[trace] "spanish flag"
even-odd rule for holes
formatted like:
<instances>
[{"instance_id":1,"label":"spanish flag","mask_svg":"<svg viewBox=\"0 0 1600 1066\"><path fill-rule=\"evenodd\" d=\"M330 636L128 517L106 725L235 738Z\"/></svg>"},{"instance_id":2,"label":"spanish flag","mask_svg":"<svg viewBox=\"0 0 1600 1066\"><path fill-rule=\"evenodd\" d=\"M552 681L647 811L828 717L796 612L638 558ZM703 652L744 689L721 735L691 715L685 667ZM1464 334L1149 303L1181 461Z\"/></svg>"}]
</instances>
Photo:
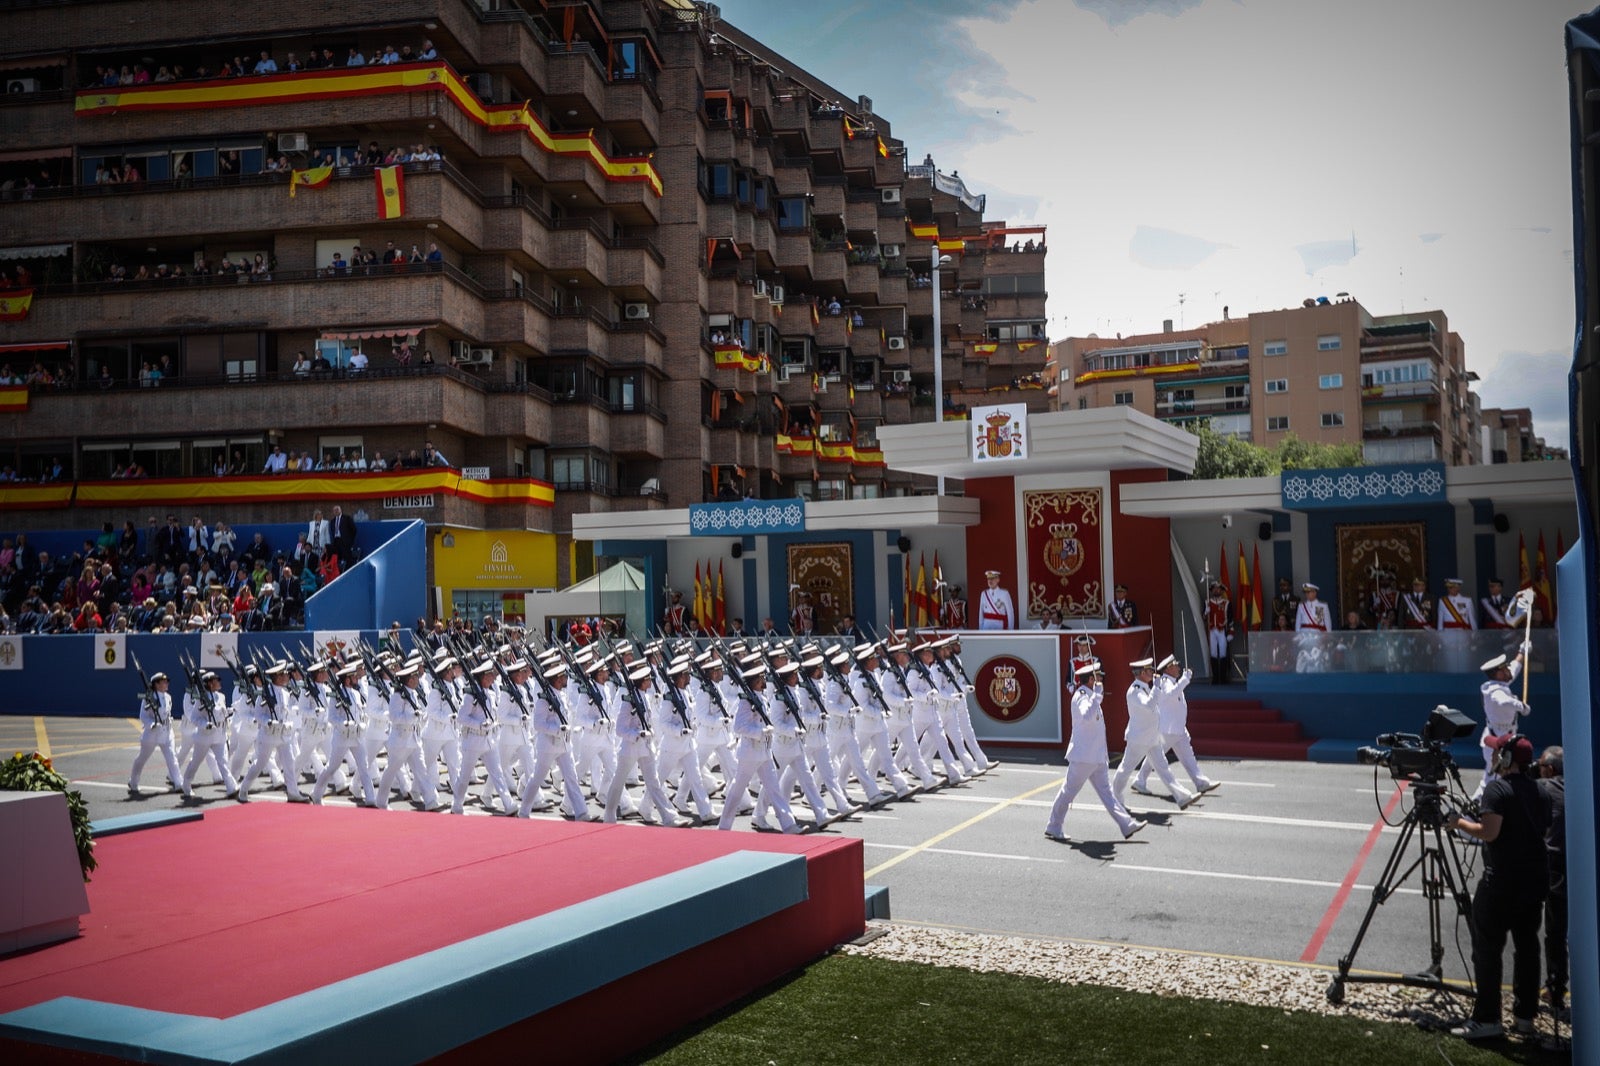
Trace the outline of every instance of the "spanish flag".
<instances>
[{"instance_id":1,"label":"spanish flag","mask_svg":"<svg viewBox=\"0 0 1600 1066\"><path fill-rule=\"evenodd\" d=\"M23 412L29 410L29 388L25 385L6 385L0 387L0 413L13 412Z\"/></svg>"},{"instance_id":2,"label":"spanish flag","mask_svg":"<svg viewBox=\"0 0 1600 1066\"><path fill-rule=\"evenodd\" d=\"M876 140L877 154L881 157L887 158L889 154L888 149L880 135Z\"/></svg>"},{"instance_id":3,"label":"spanish flag","mask_svg":"<svg viewBox=\"0 0 1600 1066\"><path fill-rule=\"evenodd\" d=\"M0 321L22 321L28 317L34 293L32 287L0 292Z\"/></svg>"},{"instance_id":4,"label":"spanish flag","mask_svg":"<svg viewBox=\"0 0 1600 1066\"><path fill-rule=\"evenodd\" d=\"M298 187L319 188L326 186L330 182L333 168L329 166L323 166L304 170L291 170L290 192L291 198L295 197Z\"/></svg>"},{"instance_id":5,"label":"spanish flag","mask_svg":"<svg viewBox=\"0 0 1600 1066\"><path fill-rule=\"evenodd\" d=\"M380 220L388 220L402 217L405 212L405 200L403 170L401 166L376 167L374 173L377 201L377 215Z\"/></svg>"}]
</instances>

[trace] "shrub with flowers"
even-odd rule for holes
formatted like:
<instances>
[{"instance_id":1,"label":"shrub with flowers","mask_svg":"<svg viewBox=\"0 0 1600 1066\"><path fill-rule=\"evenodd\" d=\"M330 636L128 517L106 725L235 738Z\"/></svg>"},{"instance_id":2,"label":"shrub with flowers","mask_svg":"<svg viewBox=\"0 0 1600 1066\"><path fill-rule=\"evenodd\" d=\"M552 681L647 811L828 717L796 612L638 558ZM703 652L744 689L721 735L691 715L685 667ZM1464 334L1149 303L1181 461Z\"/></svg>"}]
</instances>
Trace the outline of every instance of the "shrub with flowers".
<instances>
[{"instance_id":1,"label":"shrub with flowers","mask_svg":"<svg viewBox=\"0 0 1600 1066\"><path fill-rule=\"evenodd\" d=\"M65 794L84 881L89 881L89 875L98 865L93 853L93 843L87 806L80 792L71 790L67 779L53 768L51 760L36 752L27 755L18 750L13 757L0 764L0 790L13 791L57 791Z\"/></svg>"}]
</instances>

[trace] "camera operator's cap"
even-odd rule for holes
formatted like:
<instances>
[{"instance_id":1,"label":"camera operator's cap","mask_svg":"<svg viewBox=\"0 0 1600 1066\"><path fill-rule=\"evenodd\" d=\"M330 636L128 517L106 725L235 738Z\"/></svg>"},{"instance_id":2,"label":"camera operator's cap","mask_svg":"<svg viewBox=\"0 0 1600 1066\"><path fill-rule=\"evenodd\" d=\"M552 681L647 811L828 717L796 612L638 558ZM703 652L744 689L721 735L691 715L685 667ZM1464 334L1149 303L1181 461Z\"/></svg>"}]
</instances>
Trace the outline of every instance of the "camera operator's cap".
<instances>
[{"instance_id":1,"label":"camera operator's cap","mask_svg":"<svg viewBox=\"0 0 1600 1066\"><path fill-rule=\"evenodd\" d=\"M820 667L824 664L824 657L820 654L816 654L803 659L799 664L800 667L808 670Z\"/></svg>"},{"instance_id":2,"label":"camera operator's cap","mask_svg":"<svg viewBox=\"0 0 1600 1066\"><path fill-rule=\"evenodd\" d=\"M169 679L168 675L163 672L158 672L150 676L150 682L152 685L161 681L168 681Z\"/></svg>"},{"instance_id":3,"label":"camera operator's cap","mask_svg":"<svg viewBox=\"0 0 1600 1066\"><path fill-rule=\"evenodd\" d=\"M1177 662L1175 655L1170 654L1165 657L1156 665L1155 669L1160 670L1165 670L1168 666Z\"/></svg>"},{"instance_id":4,"label":"camera operator's cap","mask_svg":"<svg viewBox=\"0 0 1600 1066\"><path fill-rule=\"evenodd\" d=\"M1306 581L1301 586L1303 591L1320 591L1319 586L1312 582Z\"/></svg>"},{"instance_id":5,"label":"camera operator's cap","mask_svg":"<svg viewBox=\"0 0 1600 1066\"><path fill-rule=\"evenodd\" d=\"M543 672L543 677L548 680L552 680L566 676L567 669L564 664L558 663L546 668Z\"/></svg>"},{"instance_id":6,"label":"camera operator's cap","mask_svg":"<svg viewBox=\"0 0 1600 1066\"><path fill-rule=\"evenodd\" d=\"M653 669L648 666L642 666L628 673L628 679L636 684L647 681L653 678Z\"/></svg>"},{"instance_id":7,"label":"camera operator's cap","mask_svg":"<svg viewBox=\"0 0 1600 1066\"><path fill-rule=\"evenodd\" d=\"M1509 733L1488 738L1488 746L1493 750L1498 751L1510 747L1512 760L1516 765L1525 767L1531 765L1534 759L1534 750L1531 741L1525 736L1515 733Z\"/></svg>"},{"instance_id":8,"label":"camera operator's cap","mask_svg":"<svg viewBox=\"0 0 1600 1066\"><path fill-rule=\"evenodd\" d=\"M1086 677L1092 674L1100 671L1101 667L1097 659L1073 671L1076 677Z\"/></svg>"},{"instance_id":9,"label":"camera operator's cap","mask_svg":"<svg viewBox=\"0 0 1600 1066\"><path fill-rule=\"evenodd\" d=\"M1129 666L1135 670L1150 669L1154 669L1154 658L1147 657L1139 660L1130 662Z\"/></svg>"},{"instance_id":10,"label":"camera operator's cap","mask_svg":"<svg viewBox=\"0 0 1600 1066\"><path fill-rule=\"evenodd\" d=\"M1507 665L1510 660L1507 655L1501 654L1483 663L1480 667L1481 671L1487 673L1497 670Z\"/></svg>"}]
</instances>

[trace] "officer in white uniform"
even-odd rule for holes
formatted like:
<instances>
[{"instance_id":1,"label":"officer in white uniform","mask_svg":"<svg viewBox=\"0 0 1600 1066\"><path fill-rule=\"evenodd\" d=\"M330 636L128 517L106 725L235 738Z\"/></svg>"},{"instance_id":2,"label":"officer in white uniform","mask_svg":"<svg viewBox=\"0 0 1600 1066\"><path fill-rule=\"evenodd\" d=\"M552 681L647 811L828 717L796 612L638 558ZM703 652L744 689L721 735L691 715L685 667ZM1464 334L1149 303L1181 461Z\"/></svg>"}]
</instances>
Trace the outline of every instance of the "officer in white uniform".
<instances>
[{"instance_id":1,"label":"officer in white uniform","mask_svg":"<svg viewBox=\"0 0 1600 1066\"><path fill-rule=\"evenodd\" d=\"M1474 801L1480 800L1489 783L1500 776L1493 771L1495 750L1492 744L1493 739L1517 731L1518 719L1530 713L1530 707L1512 691L1511 686L1524 666L1526 657L1532 645L1525 640L1516 656L1509 659L1503 654L1484 662L1481 667L1486 679L1480 686L1486 725L1480 739L1480 745L1485 761L1485 774L1473 796Z\"/></svg>"},{"instance_id":2,"label":"officer in white uniform","mask_svg":"<svg viewBox=\"0 0 1600 1066\"><path fill-rule=\"evenodd\" d=\"M795 820L785 795L781 794L771 752L772 728L765 698L766 672L764 665L754 665L742 672L753 693L741 693L736 705L732 731L737 740L735 773L726 793L718 829L731 830L738 811L739 801L753 781L759 781L762 794L766 796L782 831L790 835L803 831Z\"/></svg>"},{"instance_id":3,"label":"officer in white uniform","mask_svg":"<svg viewBox=\"0 0 1600 1066\"><path fill-rule=\"evenodd\" d=\"M915 647L916 660L906 672L907 686L910 693L912 719L919 738L919 748L924 761L930 766L935 753L941 759L949 785L963 784L967 778L953 752L945 734L939 711L939 703L942 698L936 686L933 661L935 650L931 643L924 642Z\"/></svg>"},{"instance_id":4,"label":"officer in white uniform","mask_svg":"<svg viewBox=\"0 0 1600 1066\"><path fill-rule=\"evenodd\" d=\"M433 666L438 679L427 687L425 699L425 719L420 738L420 760L424 768L424 778L433 792L436 797L440 762L444 765L446 781L453 784L459 770L459 742L456 724L457 695L453 680L461 673L457 660L445 653Z\"/></svg>"},{"instance_id":5,"label":"officer in white uniform","mask_svg":"<svg viewBox=\"0 0 1600 1066\"><path fill-rule=\"evenodd\" d=\"M1187 703L1185 691L1193 676L1189 668L1181 668L1174 655L1168 655L1158 666L1155 681L1158 706L1158 718L1163 751L1159 758L1165 763L1165 749L1174 750L1199 795L1214 790L1220 784L1206 777L1199 767L1187 727ZM1148 778L1152 768L1150 757L1146 756L1132 787L1136 793L1151 795L1147 787Z\"/></svg>"},{"instance_id":6,"label":"officer in white uniform","mask_svg":"<svg viewBox=\"0 0 1600 1066\"><path fill-rule=\"evenodd\" d=\"M193 798L192 782L201 764L209 757L214 758L213 769L220 776L227 796L236 795L237 783L231 772L226 751L226 705L220 677L213 671L203 671L201 678L204 689L200 693L186 692L184 699L184 717L194 722L194 738L192 754L181 781L181 790L185 798Z\"/></svg>"},{"instance_id":7,"label":"officer in white uniform","mask_svg":"<svg viewBox=\"0 0 1600 1066\"><path fill-rule=\"evenodd\" d=\"M907 646L903 641L889 645L884 651L894 658L881 675L883 693L888 700L892 712L890 722L891 739L897 743L892 765L903 770L907 769L918 778L922 788L926 790L938 787L940 782L922 753L915 726L912 693L910 685L910 658Z\"/></svg>"},{"instance_id":8,"label":"officer in white uniform","mask_svg":"<svg viewBox=\"0 0 1600 1066\"><path fill-rule=\"evenodd\" d=\"M1147 758L1182 811L1197 797L1177 782L1167 765L1161 742L1159 708L1154 679L1154 659L1146 658L1130 663L1136 674L1126 693L1128 722L1125 734L1125 749L1112 785L1115 796L1121 802L1130 781L1141 762Z\"/></svg>"},{"instance_id":9,"label":"officer in white uniform","mask_svg":"<svg viewBox=\"0 0 1600 1066\"><path fill-rule=\"evenodd\" d=\"M1064 819L1072 801L1085 783L1091 784L1106 810L1117 824L1125 840L1143 829L1146 823L1133 817L1116 796L1108 779L1108 749L1102 708L1103 686L1098 662L1092 662L1076 670L1077 685L1072 695L1071 708L1073 721L1067 754L1067 770L1061 787L1053 803L1045 831L1045 836L1060 843L1068 840L1063 831Z\"/></svg>"},{"instance_id":10,"label":"officer in white uniform","mask_svg":"<svg viewBox=\"0 0 1600 1066\"><path fill-rule=\"evenodd\" d=\"M128 790L131 795L139 795L139 783L143 769L153 752L158 749L162 752L171 785L178 788L184 780L173 750L170 681L166 673L158 672L150 677L150 691L139 698L139 718L141 726L140 750L134 761L128 783Z\"/></svg>"},{"instance_id":11,"label":"officer in white uniform","mask_svg":"<svg viewBox=\"0 0 1600 1066\"><path fill-rule=\"evenodd\" d=\"M995 570L985 571L986 587L978 596L978 629L983 630L1017 629L1015 608L1010 592L999 585L1001 573Z\"/></svg>"},{"instance_id":12,"label":"officer in white uniform","mask_svg":"<svg viewBox=\"0 0 1600 1066\"><path fill-rule=\"evenodd\" d=\"M564 664L555 663L545 668L543 675L555 700L541 690L537 693L532 704L531 722L534 733L534 759L531 781L541 783L553 767L559 771L564 802L570 816L579 821L596 821L600 816L591 812L583 792L571 751L568 709L567 669ZM516 814L520 817L528 817L534 805L537 789L526 787Z\"/></svg>"},{"instance_id":13,"label":"officer in white uniform","mask_svg":"<svg viewBox=\"0 0 1600 1066\"><path fill-rule=\"evenodd\" d=\"M288 798L292 802L302 802L305 798L299 788L293 748L294 738L291 715L292 697L287 687L288 664L279 660L267 667L265 680L258 699L247 701L243 713L248 715L256 731L248 764L239 782L238 795L239 802L247 802L250 785L269 762L275 760L281 771Z\"/></svg>"}]
</instances>

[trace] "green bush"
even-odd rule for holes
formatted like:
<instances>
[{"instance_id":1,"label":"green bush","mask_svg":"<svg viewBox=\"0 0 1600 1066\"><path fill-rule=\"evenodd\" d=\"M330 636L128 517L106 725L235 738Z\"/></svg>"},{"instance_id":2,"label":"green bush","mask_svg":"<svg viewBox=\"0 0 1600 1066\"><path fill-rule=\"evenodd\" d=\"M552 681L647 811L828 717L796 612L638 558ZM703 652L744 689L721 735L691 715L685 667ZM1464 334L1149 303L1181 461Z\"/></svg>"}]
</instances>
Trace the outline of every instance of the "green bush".
<instances>
[{"instance_id":1,"label":"green bush","mask_svg":"<svg viewBox=\"0 0 1600 1066\"><path fill-rule=\"evenodd\" d=\"M49 759L36 752L28 754L18 751L14 756L0 765L0 790L13 791L56 791L65 794L84 881L90 880L89 875L97 866L87 806L80 792L70 790L68 780L54 769Z\"/></svg>"}]
</instances>

